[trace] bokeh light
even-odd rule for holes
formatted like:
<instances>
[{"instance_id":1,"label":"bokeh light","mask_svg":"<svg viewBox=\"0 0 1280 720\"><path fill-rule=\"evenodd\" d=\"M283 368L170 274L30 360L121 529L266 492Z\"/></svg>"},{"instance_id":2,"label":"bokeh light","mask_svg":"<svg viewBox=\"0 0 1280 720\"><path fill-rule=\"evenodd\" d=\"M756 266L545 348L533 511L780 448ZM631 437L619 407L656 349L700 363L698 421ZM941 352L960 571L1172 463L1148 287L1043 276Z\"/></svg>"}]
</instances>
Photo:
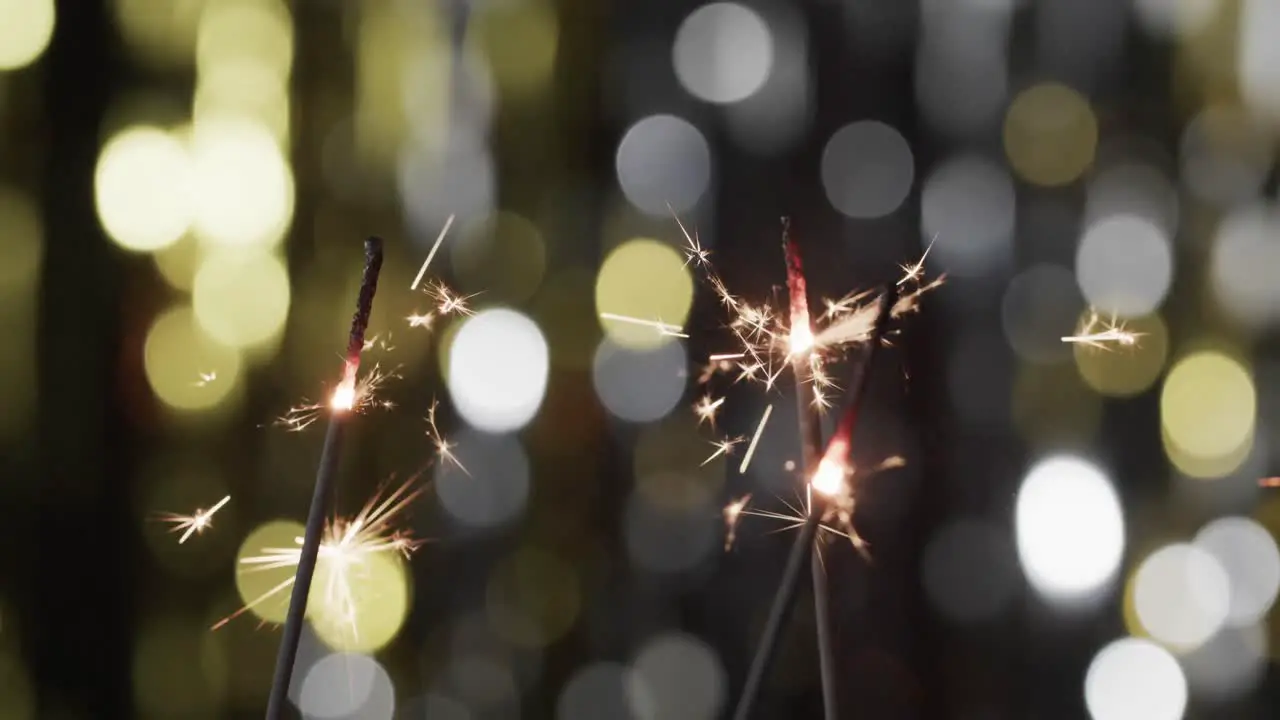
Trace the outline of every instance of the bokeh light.
<instances>
[{"instance_id":1,"label":"bokeh light","mask_svg":"<svg viewBox=\"0 0 1280 720\"><path fill-rule=\"evenodd\" d=\"M1180 143L1179 157L1183 184L1198 198L1221 207L1228 207L1255 199L1265 182L1276 147L1276 140L1259 119L1232 105L1209 105L1199 112L1184 128Z\"/></svg>"},{"instance_id":2,"label":"bokeh light","mask_svg":"<svg viewBox=\"0 0 1280 720\"><path fill-rule=\"evenodd\" d=\"M530 483L529 462L518 438L511 435L492 435L472 430L463 430L449 440L458 463L442 462L436 466L434 488L443 508L454 518L465 525L482 528L496 526L513 520L524 508L528 498Z\"/></svg>"},{"instance_id":3,"label":"bokeh light","mask_svg":"<svg viewBox=\"0 0 1280 720\"><path fill-rule=\"evenodd\" d=\"M359 654L335 653L322 658L312 666L302 679L298 705L304 716L318 720L334 720L359 717L363 720L391 720L395 715L395 689L387 672L374 658Z\"/></svg>"},{"instance_id":4,"label":"bokeh light","mask_svg":"<svg viewBox=\"0 0 1280 720\"><path fill-rule=\"evenodd\" d=\"M1187 679L1177 661L1168 651L1149 641L1135 638L1125 638L1113 642L1100 650L1091 661L1085 677L1084 690L1086 705L1092 720L1182 720L1188 701Z\"/></svg>"},{"instance_id":5,"label":"bokeh light","mask_svg":"<svg viewBox=\"0 0 1280 720\"><path fill-rule=\"evenodd\" d=\"M139 709L152 716L217 717L228 679L227 659L219 650L219 646L208 642L208 629L198 619L154 613L143 626L135 642L132 669L135 699Z\"/></svg>"},{"instance_id":6,"label":"bokeh light","mask_svg":"<svg viewBox=\"0 0 1280 720\"><path fill-rule=\"evenodd\" d=\"M316 634L328 646L337 650L366 653L377 652L397 637L408 615L411 597L411 585L403 557L395 553L365 553L354 559L333 557L317 564L314 580L314 590L308 604L308 618Z\"/></svg>"},{"instance_id":7,"label":"bokeh light","mask_svg":"<svg viewBox=\"0 0 1280 720\"><path fill-rule=\"evenodd\" d=\"M43 53L51 41L56 19L55 0L0 0L0 68L0 72L19 69L36 61Z\"/></svg>"},{"instance_id":8,"label":"bokeh light","mask_svg":"<svg viewBox=\"0 0 1280 720\"><path fill-rule=\"evenodd\" d=\"M641 648L632 661L628 698L633 717L678 720L713 720L719 716L726 699L727 683L726 673L716 653L706 643L691 635L683 633L668 633L652 638Z\"/></svg>"},{"instance_id":9,"label":"bokeh light","mask_svg":"<svg viewBox=\"0 0 1280 720\"><path fill-rule=\"evenodd\" d=\"M450 258L459 289L467 293L483 292L486 299L502 303L519 303L529 299L539 289L546 267L547 246L540 231L531 221L515 213L502 211L464 230L450 250Z\"/></svg>"},{"instance_id":10,"label":"bokeh light","mask_svg":"<svg viewBox=\"0 0 1280 720\"><path fill-rule=\"evenodd\" d=\"M595 301L598 312L624 316L647 322L657 322L680 327L687 319L693 300L693 280L679 251L670 246L652 239L632 239L615 248L603 262L596 281ZM633 349L651 349L669 342L675 338L652 327L602 317L600 322L608 337L622 347Z\"/></svg>"},{"instance_id":11,"label":"bokeh light","mask_svg":"<svg viewBox=\"0 0 1280 720\"><path fill-rule=\"evenodd\" d=\"M447 382L450 395L459 413L474 427L493 433L503 433L523 428L537 413L546 392L549 368L548 346L536 323L521 313L507 309L493 309L484 311L466 320L461 326L449 347Z\"/></svg>"},{"instance_id":12,"label":"bokeh light","mask_svg":"<svg viewBox=\"0 0 1280 720\"><path fill-rule=\"evenodd\" d=\"M1131 397L1146 391L1159 379L1168 357L1169 339L1167 327L1159 315L1151 315L1124 322L1124 329L1139 336L1137 341L1133 346L1100 348L1081 343L1075 344L1073 350L1077 369L1085 383L1100 394L1116 397ZM1080 327L1091 317L1092 311L1085 311L1076 327Z\"/></svg>"},{"instance_id":13,"label":"bokeh light","mask_svg":"<svg viewBox=\"0 0 1280 720\"><path fill-rule=\"evenodd\" d=\"M1060 340L1063 336L1071 334L1077 327L1075 323L1085 309L1085 304L1080 294L1074 274L1059 265L1039 264L1026 269L1011 280L1006 288L1001 305L1001 317L1004 331L1009 344L1020 357L1036 363L1047 364L1061 362L1071 357L1072 348Z\"/></svg>"},{"instance_id":14,"label":"bokeh light","mask_svg":"<svg viewBox=\"0 0 1280 720\"><path fill-rule=\"evenodd\" d=\"M673 410L684 394L686 380L680 375L688 369L688 359L683 342L672 342L651 350L637 351L620 347L608 339L603 339L599 345L595 356L592 378L601 402L613 415L631 422L650 422L662 418Z\"/></svg>"},{"instance_id":15,"label":"bokeh light","mask_svg":"<svg viewBox=\"0 0 1280 720\"><path fill-rule=\"evenodd\" d=\"M1152 221L1133 215L1124 214L1107 217L1088 227L1077 248L1075 267L1082 294L1099 311L1123 317L1131 317L1151 314L1163 301L1173 281L1173 251L1170 239Z\"/></svg>"},{"instance_id":16,"label":"bokeh light","mask_svg":"<svg viewBox=\"0 0 1280 720\"><path fill-rule=\"evenodd\" d=\"M246 536L236 555L236 586L242 605L249 606L249 612L266 623L283 624L288 610L289 592L281 593L265 601L254 603L282 583L294 576L295 568L288 567L262 569L244 563L244 559L260 556L264 548L288 548L296 546L296 539L305 535L305 528L299 523L291 521L272 521L261 525Z\"/></svg>"},{"instance_id":17,"label":"bokeh light","mask_svg":"<svg viewBox=\"0 0 1280 720\"><path fill-rule=\"evenodd\" d=\"M204 2L196 37L195 50L196 64L202 75L221 65L238 60L251 59L261 66L272 71L280 81L287 81L294 57L294 37L292 20L286 3L255 0L218 0L214 2Z\"/></svg>"},{"instance_id":18,"label":"bokeh light","mask_svg":"<svg viewBox=\"0 0 1280 720\"><path fill-rule=\"evenodd\" d=\"M623 526L624 539L630 556L639 567L654 573L677 574L691 570L705 561L720 547L721 531L718 508L708 503L678 508L656 506L650 503L643 494L636 492L628 499Z\"/></svg>"},{"instance_id":19,"label":"bokeh light","mask_svg":"<svg viewBox=\"0 0 1280 720\"><path fill-rule=\"evenodd\" d=\"M711 150L705 137L697 128L684 119L670 115L654 115L639 120L627 130L619 144L616 155L616 169L619 186L626 197L636 208L650 215L657 216L688 211L699 202L710 186L712 170Z\"/></svg>"},{"instance_id":20,"label":"bokeh light","mask_svg":"<svg viewBox=\"0 0 1280 720\"><path fill-rule=\"evenodd\" d=\"M1195 649L1215 634L1225 623L1230 605L1230 588L1228 575L1214 556L1196 546L1187 544L1171 544L1157 550L1141 562L1132 580L1132 594L1134 611L1143 631L1152 638L1176 651L1185 651Z\"/></svg>"},{"instance_id":21,"label":"bokeh light","mask_svg":"<svg viewBox=\"0 0 1280 720\"><path fill-rule=\"evenodd\" d=\"M1269 665L1267 628L1260 624L1224 628L1195 650L1179 657L1193 697L1207 705L1238 699L1256 689L1265 678Z\"/></svg>"},{"instance_id":22,"label":"bokeh light","mask_svg":"<svg viewBox=\"0 0 1280 720\"><path fill-rule=\"evenodd\" d=\"M254 120L228 117L202 120L195 125L191 137L192 176L195 202L194 227L201 238L215 244L235 246L270 246L280 241L290 226L294 205L294 183L292 173L271 130Z\"/></svg>"},{"instance_id":23,"label":"bokeh light","mask_svg":"<svg viewBox=\"0 0 1280 720\"><path fill-rule=\"evenodd\" d=\"M1048 83L1031 86L1018 94L1009 105L1004 124L1004 147L1011 166L1020 178L1032 184L1051 187L1065 185L1078 179L1093 163L1098 141L1097 120L1087 100L1075 90L1060 84Z\"/></svg>"},{"instance_id":24,"label":"bokeh light","mask_svg":"<svg viewBox=\"0 0 1280 720\"><path fill-rule=\"evenodd\" d=\"M820 168L822 185L832 206L849 217L866 219L883 217L897 210L907 198L915 176L914 161L910 146L897 130L884 123L867 120L849 124L837 131L828 141L823 151Z\"/></svg>"},{"instance_id":25,"label":"bokeh light","mask_svg":"<svg viewBox=\"0 0 1280 720\"><path fill-rule=\"evenodd\" d=\"M191 226L193 207L192 164L186 148L173 135L155 127L135 126L126 129L109 139L103 147L95 171L95 199L99 217L106 233L122 247L136 251L155 251L176 242Z\"/></svg>"},{"instance_id":26,"label":"bokeh light","mask_svg":"<svg viewBox=\"0 0 1280 720\"><path fill-rule=\"evenodd\" d=\"M1248 204L1234 210L1219 223L1210 261L1210 279L1215 296L1225 311L1236 320L1254 328L1270 327L1280 320L1280 283L1276 282L1272 268L1280 266L1280 244L1274 241L1280 234L1280 209L1275 204Z\"/></svg>"},{"instance_id":27,"label":"bokeh light","mask_svg":"<svg viewBox=\"0 0 1280 720\"><path fill-rule=\"evenodd\" d=\"M201 410L215 407L231 396L239 385L241 360L239 352L214 341L203 331L190 307L177 306L158 316L147 333L144 348L144 366L148 382L158 398L171 407L182 410Z\"/></svg>"},{"instance_id":28,"label":"bokeh light","mask_svg":"<svg viewBox=\"0 0 1280 720\"><path fill-rule=\"evenodd\" d=\"M194 278L192 298L195 315L202 329L218 342L234 348L249 348L263 345L274 339L283 331L291 301L291 288L286 268L280 259L263 249L214 252L204 258Z\"/></svg>"},{"instance_id":29,"label":"bokeh light","mask_svg":"<svg viewBox=\"0 0 1280 720\"><path fill-rule=\"evenodd\" d=\"M576 671L563 688L556 703L555 720L596 720L600 718L623 718L632 716L628 700L629 668L621 664L600 662L589 665Z\"/></svg>"},{"instance_id":30,"label":"bokeh light","mask_svg":"<svg viewBox=\"0 0 1280 720\"><path fill-rule=\"evenodd\" d=\"M1161 396L1161 422L1166 451L1181 471L1194 477L1217 477L1231 472L1243 462L1252 443L1256 414L1256 393L1251 373L1235 359L1217 351L1201 351L1186 356L1176 362L1166 377Z\"/></svg>"},{"instance_id":31,"label":"bokeh light","mask_svg":"<svg viewBox=\"0 0 1280 720\"><path fill-rule=\"evenodd\" d=\"M524 547L497 564L492 572L486 593L486 606L490 624L497 635L516 646L530 649L543 647L563 637L577 622L583 603L581 582L574 568L552 553L535 547Z\"/></svg>"},{"instance_id":32,"label":"bokeh light","mask_svg":"<svg viewBox=\"0 0 1280 720\"><path fill-rule=\"evenodd\" d=\"M1077 457L1054 456L1038 462L1025 477L1017 495L1015 516L1017 548L1024 572L1034 588L1049 601L1072 602L1087 599L1103 587L1118 571L1125 545L1125 523L1119 499L1109 480L1098 467Z\"/></svg>"},{"instance_id":33,"label":"bokeh light","mask_svg":"<svg viewBox=\"0 0 1280 720\"><path fill-rule=\"evenodd\" d=\"M1131 161L1123 161L1103 167L1094 174L1088 183L1085 213L1085 226L1090 227L1107 218L1118 215L1135 216L1154 224L1166 238L1174 238L1179 227L1180 211L1178 191L1160 170L1148 164Z\"/></svg>"},{"instance_id":34,"label":"bokeh light","mask_svg":"<svg viewBox=\"0 0 1280 720\"><path fill-rule=\"evenodd\" d=\"M707 102L730 103L742 101L755 93L766 83L773 64L774 44L769 27L759 14L746 6L728 2L718 2L702 6L687 15L676 33L672 54L676 76L689 93Z\"/></svg>"},{"instance_id":35,"label":"bokeh light","mask_svg":"<svg viewBox=\"0 0 1280 720\"><path fill-rule=\"evenodd\" d=\"M1198 532L1194 541L1194 546L1208 553L1218 561L1228 578L1230 603L1226 615L1226 622L1234 627L1248 626L1263 619L1273 606L1280 588L1280 550L1268 530L1252 519L1241 517L1224 517L1211 522Z\"/></svg>"},{"instance_id":36,"label":"bokeh light","mask_svg":"<svg viewBox=\"0 0 1280 720\"><path fill-rule=\"evenodd\" d=\"M950 620L961 623L971 623L991 620L1000 614L1012 600L1018 587L1018 568L1016 551L1005 530L977 520L965 519L944 526L928 543L922 564L923 584L931 604Z\"/></svg>"},{"instance_id":37,"label":"bokeh light","mask_svg":"<svg viewBox=\"0 0 1280 720\"><path fill-rule=\"evenodd\" d=\"M543 91L551 81L555 70L559 41L558 15L552 3L539 0L531 0L517 3L497 3L486 6L477 16L472 38L483 43L483 56L487 59L494 79L507 98L523 98Z\"/></svg>"},{"instance_id":38,"label":"bokeh light","mask_svg":"<svg viewBox=\"0 0 1280 720\"><path fill-rule=\"evenodd\" d=\"M934 168L924 183L921 198L921 230L926 241L934 244L932 255L946 272L966 276L979 276L1005 267L1012 262L1016 206L1013 182L1002 166L979 156L957 156Z\"/></svg>"}]
</instances>

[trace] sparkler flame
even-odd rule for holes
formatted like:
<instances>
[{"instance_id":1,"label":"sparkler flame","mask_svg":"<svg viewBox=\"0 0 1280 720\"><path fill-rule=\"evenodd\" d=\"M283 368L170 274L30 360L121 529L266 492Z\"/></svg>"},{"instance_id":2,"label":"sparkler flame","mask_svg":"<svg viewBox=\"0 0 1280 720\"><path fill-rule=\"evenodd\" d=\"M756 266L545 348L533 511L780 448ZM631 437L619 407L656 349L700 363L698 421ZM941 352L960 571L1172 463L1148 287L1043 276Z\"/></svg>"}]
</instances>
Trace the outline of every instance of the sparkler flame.
<instances>
[{"instance_id":1,"label":"sparkler flame","mask_svg":"<svg viewBox=\"0 0 1280 720\"><path fill-rule=\"evenodd\" d=\"M182 545L194 534L200 534L212 527L212 519L215 514L230 501L232 496L228 495L207 510L197 509L192 515L184 515L172 513L164 513L160 519L173 525L170 532L183 532L177 543Z\"/></svg>"},{"instance_id":2,"label":"sparkler flame","mask_svg":"<svg viewBox=\"0 0 1280 720\"><path fill-rule=\"evenodd\" d=\"M1063 343L1078 344L1109 351L1116 345L1128 347L1136 346L1143 334L1130 331L1113 316L1107 321L1103 321L1096 310L1091 309L1089 316L1078 331L1072 335L1061 337Z\"/></svg>"},{"instance_id":3,"label":"sparkler flame","mask_svg":"<svg viewBox=\"0 0 1280 720\"><path fill-rule=\"evenodd\" d=\"M398 367L391 370L383 370L379 364L375 364L360 378L352 377L357 368L351 362L347 362L342 380L331 394L328 403L314 403L305 400L291 408L276 420L276 424L284 427L291 432L303 431L317 421L326 411L363 413L375 409L392 409L394 405L393 401L379 399L378 392L388 381L400 378Z\"/></svg>"},{"instance_id":4,"label":"sparkler flame","mask_svg":"<svg viewBox=\"0 0 1280 720\"><path fill-rule=\"evenodd\" d=\"M425 542L399 526L403 514L425 490L425 486L418 485L415 477L385 493L379 492L355 515L349 518L334 517L326 526L317 558L317 577L322 578L317 596L325 612L330 612L351 631L353 638L359 638L357 618L358 602L355 590L371 559L377 555L394 553L406 558ZM258 555L242 558L240 562L243 573L284 569L295 570L300 561L302 540L299 536L292 547L263 547ZM280 598L295 583L292 572L288 578L250 601L246 605L214 624L210 630L217 630L244 614L275 598ZM308 613L316 606L308 605Z\"/></svg>"}]
</instances>

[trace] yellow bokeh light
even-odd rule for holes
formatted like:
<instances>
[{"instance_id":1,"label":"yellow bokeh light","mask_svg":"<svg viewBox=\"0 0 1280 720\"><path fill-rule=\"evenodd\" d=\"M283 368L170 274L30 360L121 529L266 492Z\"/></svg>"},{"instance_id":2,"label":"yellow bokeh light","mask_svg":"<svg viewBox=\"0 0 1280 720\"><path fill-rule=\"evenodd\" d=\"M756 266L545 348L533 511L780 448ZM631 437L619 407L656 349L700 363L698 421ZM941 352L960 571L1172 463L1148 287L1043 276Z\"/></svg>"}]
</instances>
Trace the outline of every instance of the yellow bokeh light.
<instances>
[{"instance_id":1,"label":"yellow bokeh light","mask_svg":"<svg viewBox=\"0 0 1280 720\"><path fill-rule=\"evenodd\" d=\"M0 227L3 231L0 235L0 253L4 258L4 262L0 263L0 298L8 298L37 288L44 250L43 229L38 208L30 197L13 189L0 186Z\"/></svg>"},{"instance_id":2,"label":"yellow bokeh light","mask_svg":"<svg viewBox=\"0 0 1280 720\"><path fill-rule=\"evenodd\" d=\"M572 567L557 557L535 547L525 547L503 561L495 568L489 582L486 597L487 612L492 627L499 636L517 646L527 648L538 648L556 641L571 629L578 617L582 601L578 578Z\"/></svg>"},{"instance_id":3,"label":"yellow bokeh light","mask_svg":"<svg viewBox=\"0 0 1280 720\"><path fill-rule=\"evenodd\" d=\"M29 65L41 56L49 45L54 28L56 16L54 0L0 0L0 71L13 70Z\"/></svg>"},{"instance_id":4,"label":"yellow bokeh light","mask_svg":"<svg viewBox=\"0 0 1280 720\"><path fill-rule=\"evenodd\" d=\"M163 279L173 288L188 293L193 289L195 275L205 254L198 241L188 233L176 242L153 253L152 259Z\"/></svg>"},{"instance_id":5,"label":"yellow bokeh light","mask_svg":"<svg viewBox=\"0 0 1280 720\"><path fill-rule=\"evenodd\" d=\"M312 627L320 638L333 649L347 652L374 653L390 643L400 631L408 614L410 602L410 583L401 556L393 553L379 553L361 555L357 566L349 564L345 571L345 578L335 579L336 569L330 561L318 563L308 606L308 614ZM351 593L327 593L325 589L335 587L344 580Z\"/></svg>"},{"instance_id":6,"label":"yellow bokeh light","mask_svg":"<svg viewBox=\"0 0 1280 720\"><path fill-rule=\"evenodd\" d=\"M1012 168L1024 181L1043 186L1061 186L1072 182L1081 176L1093 163L1098 143L1098 126L1096 117L1087 99L1074 90L1061 84L1047 83L1033 86L1023 91L1012 101L1006 115L1003 132L1004 147Z\"/></svg>"},{"instance_id":7,"label":"yellow bokeh light","mask_svg":"<svg viewBox=\"0 0 1280 720\"><path fill-rule=\"evenodd\" d=\"M33 685L19 656L0 648L0 702L0 716L9 720L33 720L37 717Z\"/></svg>"},{"instance_id":8,"label":"yellow bokeh light","mask_svg":"<svg viewBox=\"0 0 1280 720\"><path fill-rule=\"evenodd\" d=\"M147 333L144 349L144 367L147 378L157 397L173 408L190 411L215 407L231 395L238 385L241 361L237 351L213 341L201 330L191 309L186 307L175 307L158 316Z\"/></svg>"},{"instance_id":9,"label":"yellow bokeh light","mask_svg":"<svg viewBox=\"0 0 1280 720\"><path fill-rule=\"evenodd\" d=\"M693 301L693 282L681 252L666 244L652 239L633 239L624 243L611 252L604 262L597 277L595 297L597 312L625 316L648 322L658 322L681 327L686 320ZM601 322L605 332L616 344L633 349L652 349L669 342L673 337L651 327L601 318Z\"/></svg>"},{"instance_id":10,"label":"yellow bokeh light","mask_svg":"<svg viewBox=\"0 0 1280 720\"><path fill-rule=\"evenodd\" d=\"M559 30L554 8L547 3L534 1L495 6L479 13L475 27L476 38L482 47L496 81L506 94L519 96L537 93L548 85L553 72L557 53Z\"/></svg>"},{"instance_id":11,"label":"yellow bokeh light","mask_svg":"<svg viewBox=\"0 0 1280 720\"><path fill-rule=\"evenodd\" d=\"M1216 351L1200 351L1180 359L1168 373L1161 395L1162 433L1167 454L1178 468L1192 477L1216 477L1231 472L1244 460L1251 448L1256 418L1256 392L1250 372L1235 359Z\"/></svg>"},{"instance_id":12,"label":"yellow bokeh light","mask_svg":"<svg viewBox=\"0 0 1280 720\"><path fill-rule=\"evenodd\" d=\"M194 94L192 115L198 123L221 118L240 118L259 122L269 129L276 142L283 148L289 147L290 117L288 84L269 66L255 59L230 59L201 71Z\"/></svg>"},{"instance_id":13,"label":"yellow bokeh light","mask_svg":"<svg viewBox=\"0 0 1280 720\"><path fill-rule=\"evenodd\" d=\"M156 127L134 126L119 132L105 144L99 156L95 173L95 196L98 215L106 233L121 246L134 251L155 251L176 242L190 227L192 219L191 161L188 152L174 135Z\"/></svg>"},{"instance_id":14,"label":"yellow bokeh light","mask_svg":"<svg viewBox=\"0 0 1280 720\"><path fill-rule=\"evenodd\" d=\"M518 303L525 301L537 291L545 272L546 250L542 235L532 222L512 212L499 212L485 220L465 229L449 254L462 291L483 293L497 302Z\"/></svg>"},{"instance_id":15,"label":"yellow bokeh light","mask_svg":"<svg viewBox=\"0 0 1280 720\"><path fill-rule=\"evenodd\" d=\"M1153 315L1125 322L1125 330L1140 334L1137 343L1131 346L1112 344L1099 348L1077 343L1073 348L1075 361L1081 377L1087 385L1103 395L1118 397L1129 397L1142 393L1155 383L1164 367L1168 354L1168 334L1165 324L1159 316ZM1081 321L1088 319L1089 311L1085 311Z\"/></svg>"},{"instance_id":16,"label":"yellow bokeh light","mask_svg":"<svg viewBox=\"0 0 1280 720\"><path fill-rule=\"evenodd\" d=\"M197 26L207 0L113 0L116 20L128 50L145 63L163 68L187 66L192 60Z\"/></svg>"},{"instance_id":17,"label":"yellow bokeh light","mask_svg":"<svg viewBox=\"0 0 1280 720\"><path fill-rule=\"evenodd\" d=\"M207 4L199 22L196 41L196 69L202 74L228 60L251 58L259 61L272 70L282 82L289 76L294 55L292 19L285 2L256 0L220 0Z\"/></svg>"},{"instance_id":18,"label":"yellow bokeh light","mask_svg":"<svg viewBox=\"0 0 1280 720\"><path fill-rule=\"evenodd\" d=\"M229 346L243 348L262 345L273 339L282 331L287 319L291 298L289 278L282 261L265 250L213 252L203 259L194 279L193 292L193 305L198 322L212 338Z\"/></svg>"},{"instance_id":19,"label":"yellow bokeh light","mask_svg":"<svg viewBox=\"0 0 1280 720\"><path fill-rule=\"evenodd\" d=\"M192 131L191 148L196 233L202 238L215 244L238 246L255 245L274 245L282 239L291 222L294 204L294 184L291 170L272 132L264 124L244 118L220 117L198 121Z\"/></svg>"},{"instance_id":20,"label":"yellow bokeh light","mask_svg":"<svg viewBox=\"0 0 1280 720\"><path fill-rule=\"evenodd\" d=\"M242 606L251 606L248 611L266 623L283 624L287 614L290 596L290 591L278 592L266 600L260 599L294 576L296 566L272 567L244 563L244 559L262 556L265 548L297 548L297 538L302 538L306 529L300 523L289 521L272 521L262 525L249 534L242 543L236 557L236 586Z\"/></svg>"},{"instance_id":21,"label":"yellow bokeh light","mask_svg":"<svg viewBox=\"0 0 1280 720\"><path fill-rule=\"evenodd\" d=\"M226 658L217 651L217 647L206 642L207 628L202 622L173 617L152 618L143 626L135 642L132 672L135 698L140 709L147 716L179 716L193 718L214 718L219 716L229 674Z\"/></svg>"},{"instance_id":22,"label":"yellow bokeh light","mask_svg":"<svg viewBox=\"0 0 1280 720\"><path fill-rule=\"evenodd\" d=\"M543 284L533 301L531 311L548 339L551 360L553 364L564 368L587 369L591 367L595 350L599 342L601 331L600 324L592 309L592 297L595 278L586 268L571 266L560 270Z\"/></svg>"}]
</instances>

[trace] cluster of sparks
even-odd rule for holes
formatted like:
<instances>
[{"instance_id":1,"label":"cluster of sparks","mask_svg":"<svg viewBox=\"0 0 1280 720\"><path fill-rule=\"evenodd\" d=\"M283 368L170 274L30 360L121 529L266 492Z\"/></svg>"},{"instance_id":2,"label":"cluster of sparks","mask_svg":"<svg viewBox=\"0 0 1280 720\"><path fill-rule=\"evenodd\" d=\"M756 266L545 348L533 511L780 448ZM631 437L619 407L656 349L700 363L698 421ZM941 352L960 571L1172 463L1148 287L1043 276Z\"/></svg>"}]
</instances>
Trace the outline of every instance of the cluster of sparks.
<instances>
[{"instance_id":1,"label":"cluster of sparks","mask_svg":"<svg viewBox=\"0 0 1280 720\"><path fill-rule=\"evenodd\" d=\"M1135 347L1143 334L1127 330L1122 322L1113 317L1105 321L1096 310L1090 310L1089 316L1078 330L1072 335L1061 337L1062 343L1075 344L1109 351L1117 347Z\"/></svg>"},{"instance_id":2,"label":"cluster of sparks","mask_svg":"<svg viewBox=\"0 0 1280 720\"><path fill-rule=\"evenodd\" d=\"M727 399L709 389L716 376L730 376L733 384L756 383L769 392L789 366L793 369L800 384L812 395L810 402L818 412L830 407L832 395L839 389L826 369L829 364L842 358L847 351L870 340L879 310L874 292L861 292L823 301L825 309L815 323L810 318L798 264L789 270L789 284L794 284L789 311L770 301L753 302L732 293L712 265L711 254L677 217L676 221L685 239L686 267L692 266L730 317L725 325L734 342L731 349L709 356L696 381L707 389L691 407L698 423L715 429L717 417ZM918 309L920 297L944 284L944 276L926 282L923 267L932 242L917 262L903 265L898 287L906 287L890 311L895 319ZM852 526L853 497L847 482L839 482L825 493L830 498L824 527L862 545ZM770 403L762 414L749 441L744 436L727 436L711 441L712 449L702 464L733 455L740 445L747 443L738 471L745 474L774 408ZM726 550L733 544L738 520L745 514L803 522L804 514L794 516L749 509L750 495L729 503L722 511L727 529ZM662 321L601 313L602 319L651 327L664 336L687 337L683 328ZM893 467L902 460L896 457L881 467Z\"/></svg>"},{"instance_id":3,"label":"cluster of sparks","mask_svg":"<svg viewBox=\"0 0 1280 720\"><path fill-rule=\"evenodd\" d=\"M319 588L319 597L323 607L332 612L358 637L356 585L372 556L394 552L406 558L425 541L398 527L403 514L425 489L414 477L385 493L379 492L356 514L350 518L334 517L326 525L317 556L317 575L324 579ZM300 562L303 538L297 537L292 547L263 547L258 555L241 558L240 565L248 572L295 569ZM215 623L211 629L216 630L249 611L273 599L282 597L295 583L292 573L288 578L251 600L237 611Z\"/></svg>"},{"instance_id":4,"label":"cluster of sparks","mask_svg":"<svg viewBox=\"0 0 1280 720\"><path fill-rule=\"evenodd\" d=\"M173 513L163 513L160 519L172 525L171 532L176 533L182 533L177 544L183 544L194 535L200 534L212 526L212 517L231 500L231 496L227 495L209 509L196 509L192 514L188 515Z\"/></svg>"}]
</instances>

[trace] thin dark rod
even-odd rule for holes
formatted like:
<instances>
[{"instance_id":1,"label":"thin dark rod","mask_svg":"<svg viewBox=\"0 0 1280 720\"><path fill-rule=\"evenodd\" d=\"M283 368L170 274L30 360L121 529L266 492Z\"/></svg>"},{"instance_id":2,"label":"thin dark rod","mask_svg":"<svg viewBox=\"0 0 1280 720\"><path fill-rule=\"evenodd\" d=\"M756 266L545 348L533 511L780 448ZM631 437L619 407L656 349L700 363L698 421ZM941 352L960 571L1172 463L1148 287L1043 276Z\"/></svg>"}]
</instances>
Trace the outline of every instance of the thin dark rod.
<instances>
[{"instance_id":1,"label":"thin dark rod","mask_svg":"<svg viewBox=\"0 0 1280 720\"><path fill-rule=\"evenodd\" d=\"M810 510L792 548L734 714L733 720L750 720L763 680L775 656L780 634L793 609L796 592L808 566L805 559L812 561L813 544L826 509L826 501L819 493L811 493ZM897 288L891 285L881 296L879 313L869 339L870 349L861 368L859 380L830 444L841 442L848 446L851 442L866 394L872 369L898 297Z\"/></svg>"},{"instance_id":2,"label":"thin dark rod","mask_svg":"<svg viewBox=\"0 0 1280 720\"><path fill-rule=\"evenodd\" d=\"M345 426L350 412L334 411L331 416L323 447L290 600L277 659L266 712L266 720L282 720L302 631L310 589L314 575L326 517L341 453ZM382 262L382 240L374 237L365 242L365 266L355 314L352 319L343 382L354 382Z\"/></svg>"}]
</instances>

